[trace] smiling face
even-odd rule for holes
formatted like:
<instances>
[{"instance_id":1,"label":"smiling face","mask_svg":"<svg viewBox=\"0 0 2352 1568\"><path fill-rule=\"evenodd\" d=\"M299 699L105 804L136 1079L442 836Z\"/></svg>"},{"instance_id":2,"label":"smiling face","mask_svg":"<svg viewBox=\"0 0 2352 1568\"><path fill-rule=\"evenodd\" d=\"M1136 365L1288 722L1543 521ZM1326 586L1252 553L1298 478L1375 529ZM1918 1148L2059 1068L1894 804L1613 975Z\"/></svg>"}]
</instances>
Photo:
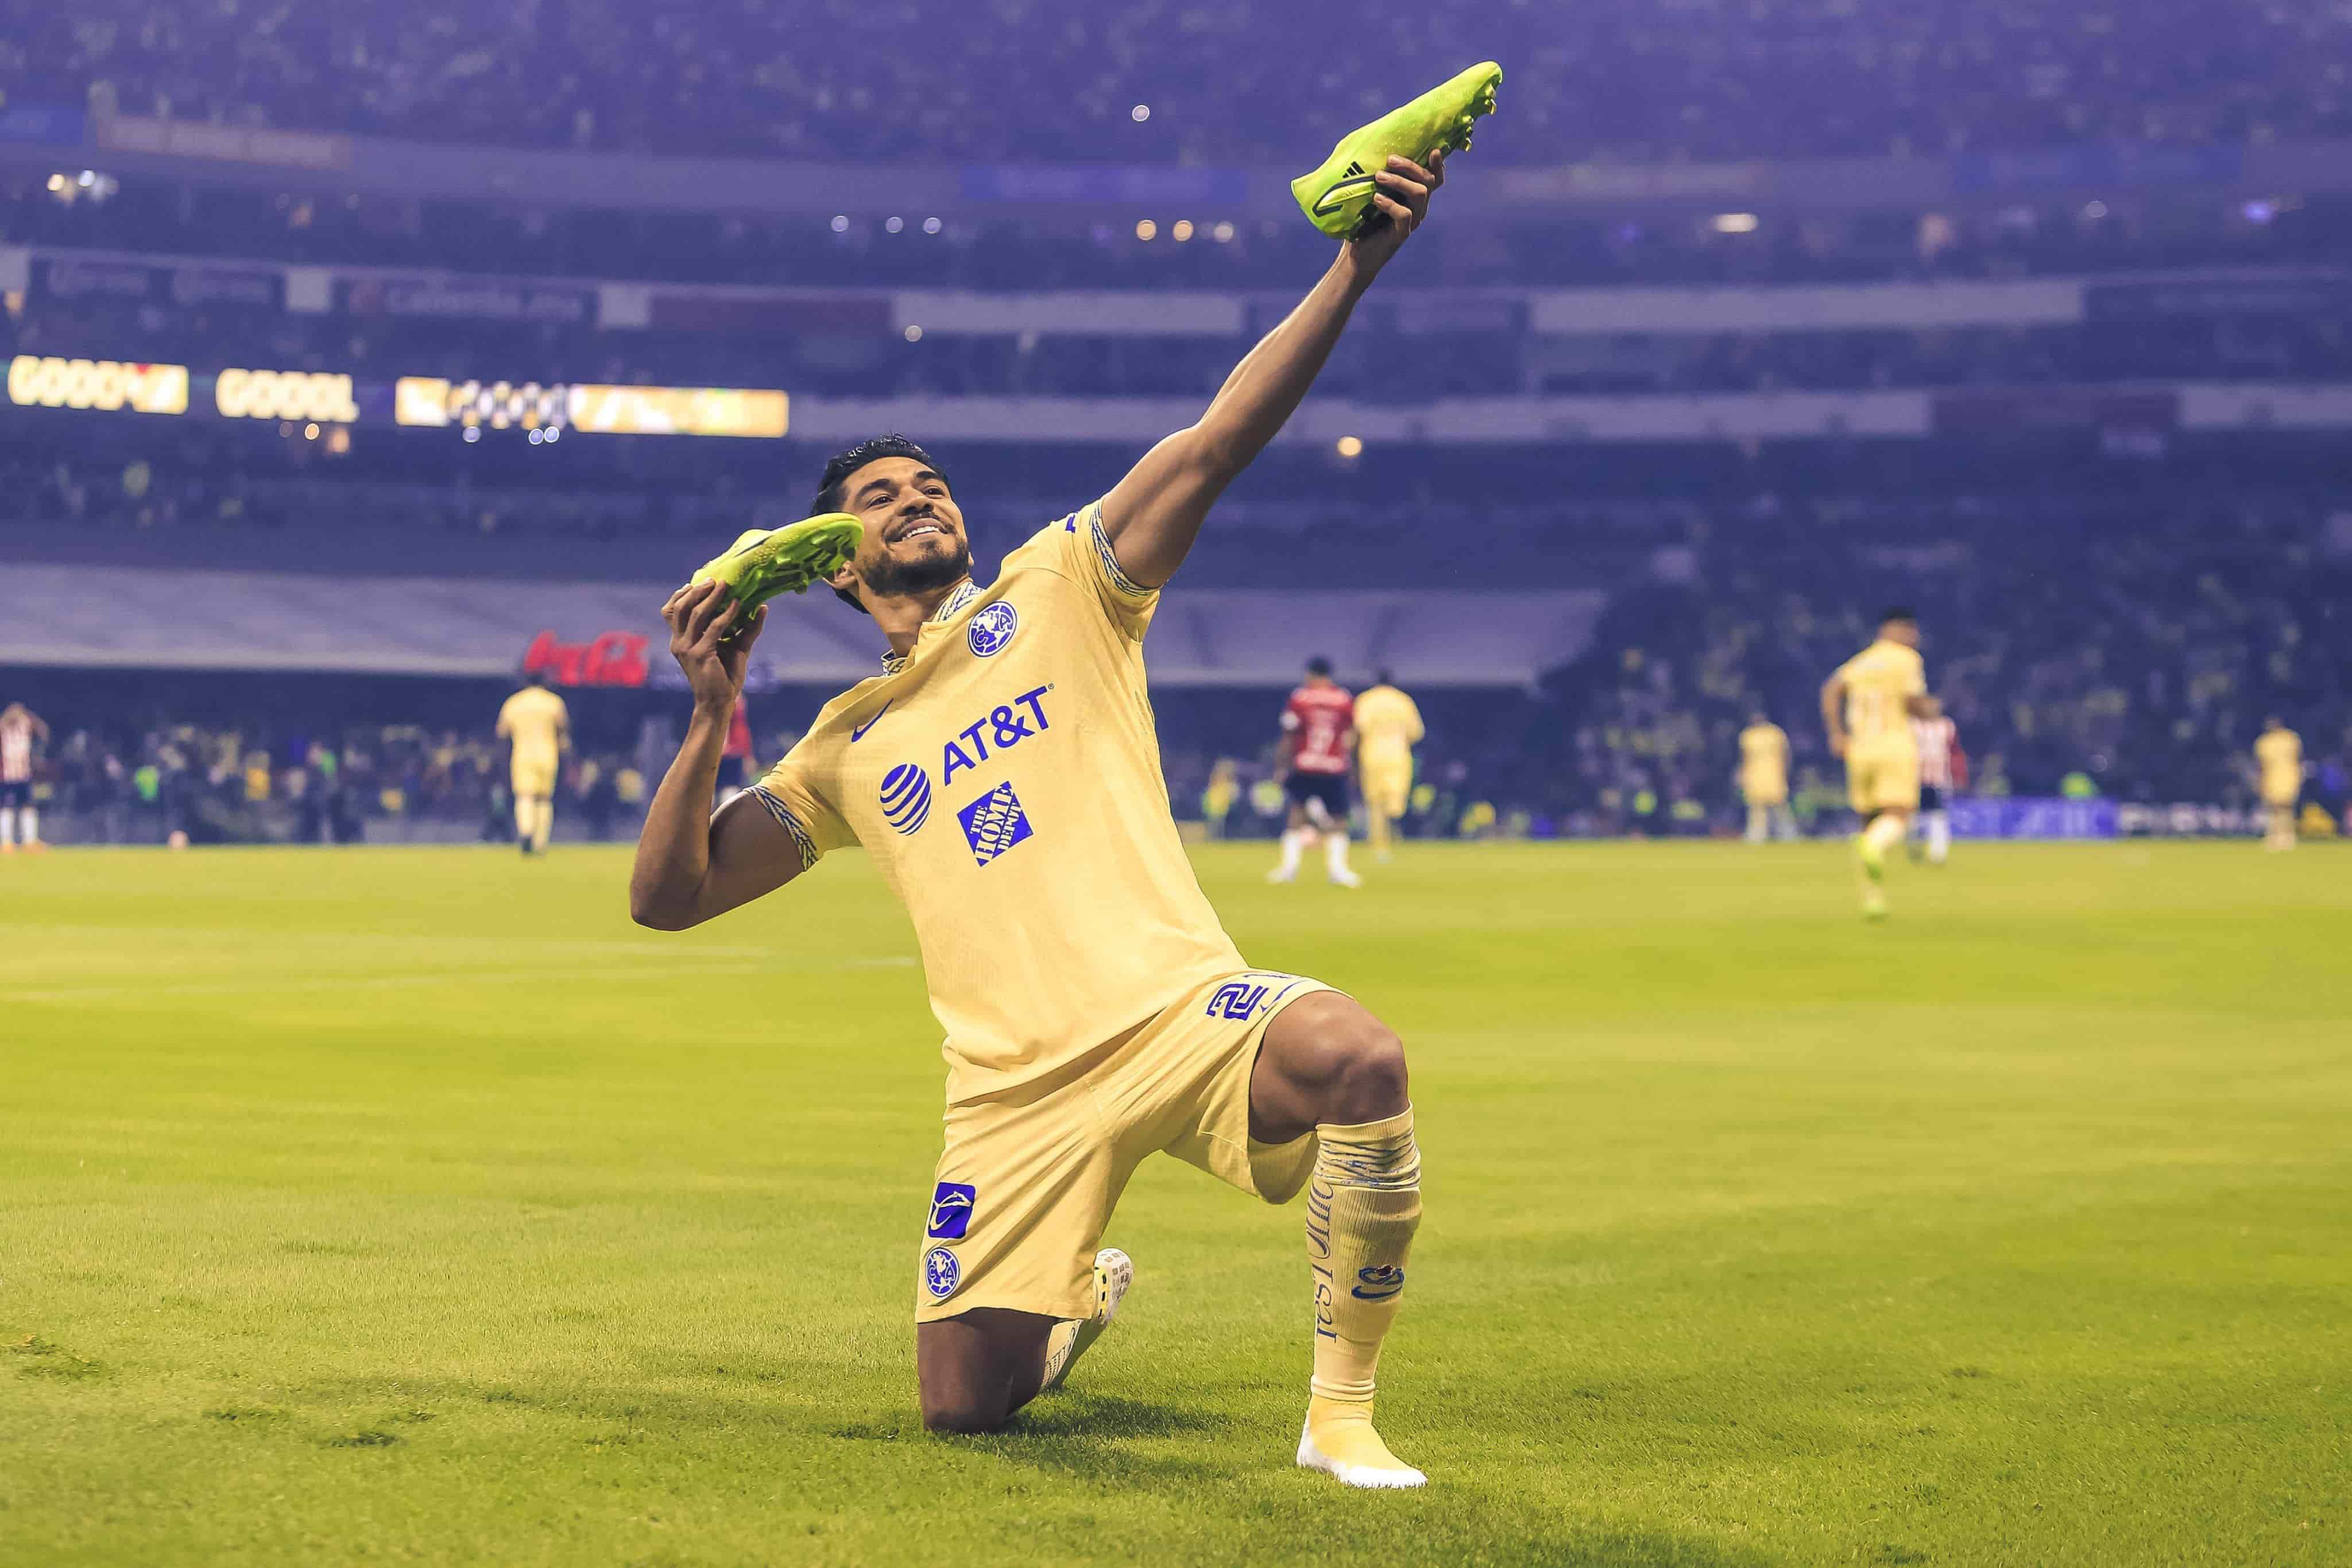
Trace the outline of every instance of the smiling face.
<instances>
[{"instance_id":1,"label":"smiling face","mask_svg":"<svg viewBox=\"0 0 2352 1568\"><path fill-rule=\"evenodd\" d=\"M864 538L857 552L831 580L835 589L855 589L861 583L868 595L889 597L917 595L950 587L971 572L971 558L963 520L942 476L913 457L890 456L864 465L841 482L838 508L857 517L865 526Z\"/></svg>"}]
</instances>

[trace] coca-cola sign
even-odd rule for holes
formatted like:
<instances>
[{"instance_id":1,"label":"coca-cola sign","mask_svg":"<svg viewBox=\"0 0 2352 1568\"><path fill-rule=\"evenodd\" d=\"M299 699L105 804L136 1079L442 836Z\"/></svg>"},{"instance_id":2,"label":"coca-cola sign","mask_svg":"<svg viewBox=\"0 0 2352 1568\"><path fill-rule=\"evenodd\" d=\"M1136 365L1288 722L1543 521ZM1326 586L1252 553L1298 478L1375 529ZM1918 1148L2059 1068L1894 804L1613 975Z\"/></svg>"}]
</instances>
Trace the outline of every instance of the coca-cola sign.
<instances>
[{"instance_id":1,"label":"coca-cola sign","mask_svg":"<svg viewBox=\"0 0 2352 1568\"><path fill-rule=\"evenodd\" d=\"M551 631L542 630L534 637L525 654L524 674L542 674L560 685L644 687L647 683L649 637L637 633L610 631L584 643L564 643Z\"/></svg>"}]
</instances>

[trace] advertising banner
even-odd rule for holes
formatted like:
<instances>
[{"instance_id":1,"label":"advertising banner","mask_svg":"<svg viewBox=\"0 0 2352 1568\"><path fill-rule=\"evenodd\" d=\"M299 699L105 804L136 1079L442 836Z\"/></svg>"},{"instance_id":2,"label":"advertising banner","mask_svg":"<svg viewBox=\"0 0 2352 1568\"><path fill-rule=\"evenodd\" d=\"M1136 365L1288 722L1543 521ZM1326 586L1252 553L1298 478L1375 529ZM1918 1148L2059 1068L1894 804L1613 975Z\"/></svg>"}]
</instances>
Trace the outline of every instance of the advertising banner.
<instances>
[{"instance_id":1,"label":"advertising banner","mask_svg":"<svg viewBox=\"0 0 2352 1568\"><path fill-rule=\"evenodd\" d=\"M2090 841L2113 839L2118 835L2119 808L2114 800L2047 798L1997 799L1962 797L1952 801L1948 809L1954 837L1979 840Z\"/></svg>"}]
</instances>

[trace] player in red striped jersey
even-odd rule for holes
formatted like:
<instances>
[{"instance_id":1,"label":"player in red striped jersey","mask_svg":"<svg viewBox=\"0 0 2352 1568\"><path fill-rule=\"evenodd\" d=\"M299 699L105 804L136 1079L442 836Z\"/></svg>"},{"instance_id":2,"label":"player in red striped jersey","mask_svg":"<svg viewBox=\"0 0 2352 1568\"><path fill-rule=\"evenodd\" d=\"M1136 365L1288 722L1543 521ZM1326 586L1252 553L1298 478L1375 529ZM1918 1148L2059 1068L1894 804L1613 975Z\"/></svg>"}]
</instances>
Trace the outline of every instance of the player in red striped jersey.
<instances>
[{"instance_id":1,"label":"player in red striped jersey","mask_svg":"<svg viewBox=\"0 0 2352 1568\"><path fill-rule=\"evenodd\" d=\"M39 837L37 808L33 805L32 788L35 741L46 741L49 734L47 726L21 704L12 703L0 712L0 853L13 853L17 847L20 832L24 848L37 852L45 847Z\"/></svg>"},{"instance_id":2,"label":"player in red striped jersey","mask_svg":"<svg viewBox=\"0 0 2352 1568\"><path fill-rule=\"evenodd\" d=\"M1267 880L1279 883L1294 881L1305 846L1320 833L1325 843L1327 873L1332 883L1347 887L1360 886L1360 878L1348 867L1349 780L1355 729L1352 695L1335 682L1329 660L1318 656L1307 663L1306 681L1292 693L1282 715L1282 737L1277 765L1290 805L1287 826L1281 839L1281 860Z\"/></svg>"},{"instance_id":3,"label":"player in red striped jersey","mask_svg":"<svg viewBox=\"0 0 2352 1568\"><path fill-rule=\"evenodd\" d=\"M1924 713L1910 721L1920 766L1920 809L1915 821L1924 840L1925 859L1932 865L1947 864L1950 846L1949 797L1967 785L1967 757L1958 739L1955 723L1944 713L1937 700L1930 696L1925 700ZM1914 836L1909 850L1915 861L1922 855L1921 837Z\"/></svg>"}]
</instances>

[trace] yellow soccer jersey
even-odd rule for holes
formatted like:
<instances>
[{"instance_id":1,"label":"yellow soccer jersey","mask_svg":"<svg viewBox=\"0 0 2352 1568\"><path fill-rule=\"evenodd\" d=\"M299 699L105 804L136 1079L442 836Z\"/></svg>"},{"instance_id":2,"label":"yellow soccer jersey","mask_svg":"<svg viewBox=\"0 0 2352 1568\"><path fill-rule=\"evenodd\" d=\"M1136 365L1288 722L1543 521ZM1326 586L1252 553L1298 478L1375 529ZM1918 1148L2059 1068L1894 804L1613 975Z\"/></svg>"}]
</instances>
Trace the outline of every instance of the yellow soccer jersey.
<instances>
[{"instance_id":1,"label":"yellow soccer jersey","mask_svg":"<svg viewBox=\"0 0 2352 1568\"><path fill-rule=\"evenodd\" d=\"M1927 695L1923 659L1916 650L1882 638L1841 666L1835 676L1846 684L1846 724L1853 743L1863 747L1885 746L1909 751L1916 747L1909 726L1908 698Z\"/></svg>"},{"instance_id":2,"label":"yellow soccer jersey","mask_svg":"<svg viewBox=\"0 0 2352 1568\"><path fill-rule=\"evenodd\" d=\"M1355 697L1354 725L1358 737L1359 760L1366 770L1411 767L1412 748L1424 737L1425 730L1416 705L1409 695L1391 685L1375 685Z\"/></svg>"},{"instance_id":3,"label":"yellow soccer jersey","mask_svg":"<svg viewBox=\"0 0 2352 1568\"><path fill-rule=\"evenodd\" d=\"M2284 728L2265 731L2257 739L2254 749L2261 771L2261 789L2265 800L2274 802L2298 797L2302 788L2303 747L2298 733Z\"/></svg>"},{"instance_id":4,"label":"yellow soccer jersey","mask_svg":"<svg viewBox=\"0 0 2352 1568\"><path fill-rule=\"evenodd\" d=\"M1781 727L1769 723L1748 727L1739 736L1741 759L1739 773L1740 790L1750 804L1784 804L1788 796L1787 769L1790 741Z\"/></svg>"},{"instance_id":5,"label":"yellow soccer jersey","mask_svg":"<svg viewBox=\"0 0 2352 1568\"><path fill-rule=\"evenodd\" d=\"M934 1012L944 1030L951 1105L1049 1073L1152 1017L1203 982L1246 967L1198 884L1171 817L1147 689L1141 643L1159 596L1124 577L1102 529L1099 502L1049 526L1006 559L992 586L961 588L921 629L912 653L833 701L755 791L812 865L824 852L859 843L908 909L916 930Z\"/></svg>"},{"instance_id":6,"label":"yellow soccer jersey","mask_svg":"<svg viewBox=\"0 0 2352 1568\"><path fill-rule=\"evenodd\" d=\"M512 740L515 768L552 770L560 758L563 736L568 727L568 709L562 699L551 690L532 685L512 695L500 708L495 733L500 738Z\"/></svg>"}]
</instances>

